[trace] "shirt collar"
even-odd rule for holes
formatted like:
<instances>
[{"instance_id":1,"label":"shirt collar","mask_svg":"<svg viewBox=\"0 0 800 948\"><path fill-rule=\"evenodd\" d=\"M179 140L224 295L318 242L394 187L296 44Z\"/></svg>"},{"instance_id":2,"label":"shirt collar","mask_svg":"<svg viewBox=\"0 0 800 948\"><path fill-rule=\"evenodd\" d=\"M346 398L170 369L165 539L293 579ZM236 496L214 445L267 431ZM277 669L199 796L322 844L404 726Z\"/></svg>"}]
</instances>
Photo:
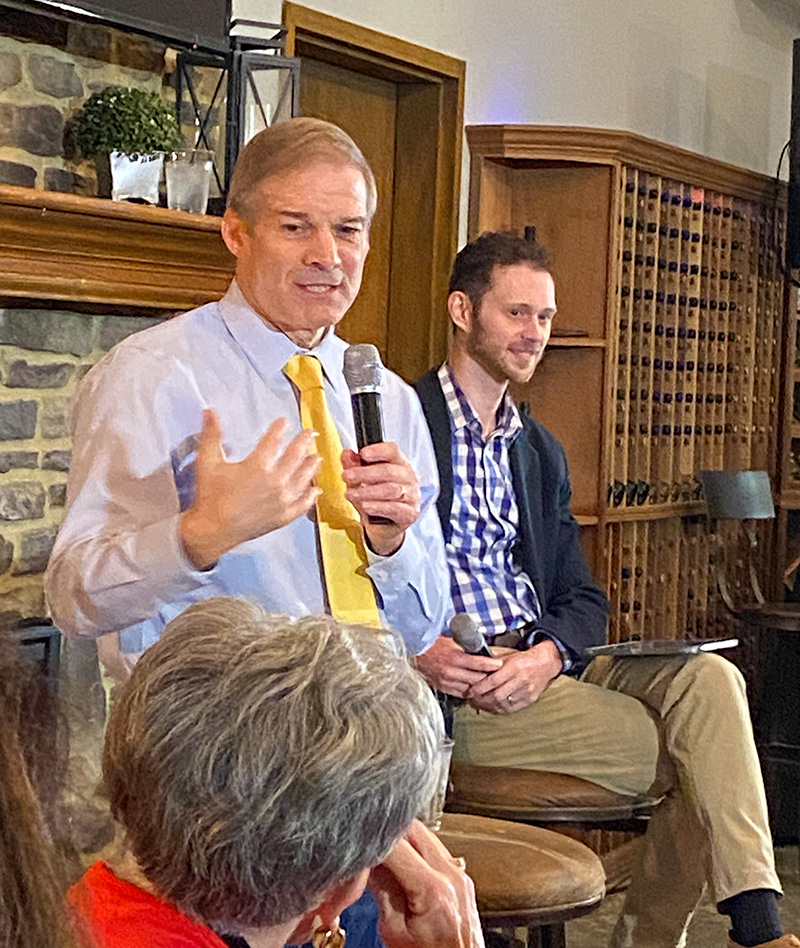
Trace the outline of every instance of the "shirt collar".
<instances>
[{"instance_id":1,"label":"shirt collar","mask_svg":"<svg viewBox=\"0 0 800 948\"><path fill-rule=\"evenodd\" d=\"M336 391L345 385L342 371L343 355L346 344L336 336L333 329L328 329L319 344L312 349L306 349L295 344L282 332L257 313L246 300L235 278L218 305L226 327L256 371L269 385L283 376L283 366L295 353L312 354L320 360L327 383Z\"/></svg>"},{"instance_id":2,"label":"shirt collar","mask_svg":"<svg viewBox=\"0 0 800 948\"><path fill-rule=\"evenodd\" d=\"M483 439L482 426L463 391L457 381L449 363L445 361L437 372L444 397L450 414L453 430L468 428ZM511 444L523 426L520 415L507 389L498 408L495 428L491 436L499 437Z\"/></svg>"}]
</instances>

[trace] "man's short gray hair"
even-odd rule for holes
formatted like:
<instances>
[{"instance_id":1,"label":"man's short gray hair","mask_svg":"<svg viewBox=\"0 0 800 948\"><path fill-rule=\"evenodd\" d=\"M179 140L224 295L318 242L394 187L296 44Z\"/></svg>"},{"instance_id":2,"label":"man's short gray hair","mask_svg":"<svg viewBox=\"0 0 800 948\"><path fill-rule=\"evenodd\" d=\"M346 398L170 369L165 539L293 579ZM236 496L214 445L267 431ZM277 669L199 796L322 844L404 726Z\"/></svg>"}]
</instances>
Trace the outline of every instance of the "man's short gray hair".
<instances>
[{"instance_id":1,"label":"man's short gray hair","mask_svg":"<svg viewBox=\"0 0 800 948\"><path fill-rule=\"evenodd\" d=\"M279 924L306 912L327 889L380 862L419 810L428 788L442 734L441 714L424 680L410 667L394 634L339 623L331 617L310 617L294 621L233 598L217 598L193 605L170 623L161 638L140 660L113 710L105 739L104 772L114 815L126 830L134 856L159 894L190 915L223 932Z\"/></svg>"},{"instance_id":2,"label":"man's short gray hair","mask_svg":"<svg viewBox=\"0 0 800 948\"><path fill-rule=\"evenodd\" d=\"M264 181L283 173L307 168L320 161L330 161L352 165L360 171L365 181L367 222L371 222L377 206L377 192L374 174L360 149L352 138L337 125L313 117L298 117L276 123L261 131L248 142L238 156L228 191L227 205L252 228L255 224L263 198L262 187Z\"/></svg>"}]
</instances>

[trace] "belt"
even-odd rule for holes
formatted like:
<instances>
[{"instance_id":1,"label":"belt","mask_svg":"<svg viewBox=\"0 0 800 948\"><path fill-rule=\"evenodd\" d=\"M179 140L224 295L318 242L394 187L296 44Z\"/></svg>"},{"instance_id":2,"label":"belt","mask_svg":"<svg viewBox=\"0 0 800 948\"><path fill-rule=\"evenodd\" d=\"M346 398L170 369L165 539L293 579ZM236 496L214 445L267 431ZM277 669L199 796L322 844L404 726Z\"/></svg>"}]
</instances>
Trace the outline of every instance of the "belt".
<instances>
[{"instance_id":1,"label":"belt","mask_svg":"<svg viewBox=\"0 0 800 948\"><path fill-rule=\"evenodd\" d=\"M529 648L530 644L527 640L529 635L536 629L534 623L526 623L526 624L514 630L508 631L493 637L487 636L487 642L491 645L521 650L525 650Z\"/></svg>"}]
</instances>

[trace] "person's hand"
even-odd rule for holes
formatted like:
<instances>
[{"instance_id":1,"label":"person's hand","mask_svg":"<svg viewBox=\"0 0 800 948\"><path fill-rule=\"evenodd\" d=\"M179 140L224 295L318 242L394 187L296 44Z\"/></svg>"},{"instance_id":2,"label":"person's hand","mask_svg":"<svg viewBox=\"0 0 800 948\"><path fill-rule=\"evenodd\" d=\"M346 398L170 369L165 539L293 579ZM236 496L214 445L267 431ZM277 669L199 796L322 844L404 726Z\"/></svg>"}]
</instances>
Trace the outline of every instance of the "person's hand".
<instances>
[{"instance_id":1,"label":"person's hand","mask_svg":"<svg viewBox=\"0 0 800 948\"><path fill-rule=\"evenodd\" d=\"M402 545L406 529L416 522L420 513L421 498L418 479L412 466L394 442L382 442L364 446L359 455L351 450L343 451L342 460L347 499L353 504L360 516L369 546L377 555L390 556ZM389 523L371 523L369 517L385 518Z\"/></svg>"},{"instance_id":2,"label":"person's hand","mask_svg":"<svg viewBox=\"0 0 800 948\"><path fill-rule=\"evenodd\" d=\"M217 413L211 408L203 411L203 421L195 467L195 495L193 504L180 517L179 535L186 555L195 568L204 569L214 564L224 553L245 541L259 537L289 523L306 513L314 503L320 491L312 484L320 462L319 455L310 454L314 437L312 432L302 431L281 451L281 441L288 427L287 419L279 419L272 423L250 454L239 462L229 462L225 456L222 431Z\"/></svg>"},{"instance_id":3,"label":"person's hand","mask_svg":"<svg viewBox=\"0 0 800 948\"><path fill-rule=\"evenodd\" d=\"M377 901L379 912L379 933L387 948L483 948L483 938L476 905L474 885L464 870L463 863L452 856L436 836L415 819L404 839L398 842L386 860L371 872L369 886Z\"/></svg>"},{"instance_id":4,"label":"person's hand","mask_svg":"<svg viewBox=\"0 0 800 948\"><path fill-rule=\"evenodd\" d=\"M502 668L471 686L465 696L470 704L477 709L497 714L510 714L528 706L537 700L553 679L559 675L564 665L556 644L551 639L543 639L528 650L513 652L503 657Z\"/></svg>"},{"instance_id":5,"label":"person's hand","mask_svg":"<svg viewBox=\"0 0 800 948\"><path fill-rule=\"evenodd\" d=\"M450 637L441 634L427 651L414 657L416 666L425 678L435 689L457 697L465 697L470 687L486 679L488 675L502 669L502 659L468 654Z\"/></svg>"}]
</instances>

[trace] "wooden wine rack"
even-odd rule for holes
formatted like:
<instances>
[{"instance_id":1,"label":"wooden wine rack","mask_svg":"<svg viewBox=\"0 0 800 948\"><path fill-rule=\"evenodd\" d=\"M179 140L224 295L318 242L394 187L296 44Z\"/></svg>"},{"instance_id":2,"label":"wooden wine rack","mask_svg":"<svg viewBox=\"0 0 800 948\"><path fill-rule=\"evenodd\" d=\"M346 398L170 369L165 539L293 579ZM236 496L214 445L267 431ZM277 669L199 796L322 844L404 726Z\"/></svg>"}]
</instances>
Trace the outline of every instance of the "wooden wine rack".
<instances>
[{"instance_id":1,"label":"wooden wine rack","mask_svg":"<svg viewBox=\"0 0 800 948\"><path fill-rule=\"evenodd\" d=\"M525 126L477 126L466 129L472 156L470 233L535 226L537 237L550 252L559 309L549 350L530 384L515 393L566 446L573 482L573 510L582 524L587 553L611 600L609 638L713 636L730 630L730 620L718 598L710 562L709 539L697 474L701 469L766 469L776 478L782 431L781 372L785 318L785 282L778 262L785 231L785 194L772 179L627 133L590 129ZM762 528L765 549L772 549L772 524Z\"/></svg>"}]
</instances>

